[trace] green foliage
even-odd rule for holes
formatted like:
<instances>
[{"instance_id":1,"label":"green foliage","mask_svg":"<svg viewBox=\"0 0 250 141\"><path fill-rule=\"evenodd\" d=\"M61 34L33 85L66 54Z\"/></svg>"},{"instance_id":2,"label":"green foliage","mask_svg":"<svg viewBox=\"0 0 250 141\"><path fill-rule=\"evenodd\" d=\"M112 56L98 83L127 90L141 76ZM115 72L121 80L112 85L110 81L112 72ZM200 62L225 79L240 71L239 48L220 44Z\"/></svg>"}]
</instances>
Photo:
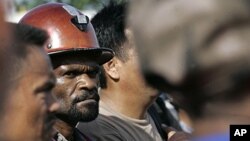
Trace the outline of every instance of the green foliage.
<instances>
[{"instance_id":1,"label":"green foliage","mask_svg":"<svg viewBox=\"0 0 250 141\"><path fill-rule=\"evenodd\" d=\"M79 9L82 9L85 8L83 7L87 5L91 5L95 6L99 4L101 2L97 0L70 0L69 4L70 4Z\"/></svg>"},{"instance_id":2,"label":"green foliage","mask_svg":"<svg viewBox=\"0 0 250 141\"><path fill-rule=\"evenodd\" d=\"M69 4L81 10L87 9L89 8L99 10L102 6L104 4L109 2L111 0L14 0L15 2L17 12L18 11L25 11L33 8L41 4L47 3L50 2L60 2ZM129 1L127 0L113 0L116 1L118 3L125 1Z\"/></svg>"},{"instance_id":3,"label":"green foliage","mask_svg":"<svg viewBox=\"0 0 250 141\"><path fill-rule=\"evenodd\" d=\"M86 8L88 7L95 8L95 9L99 7L101 4L106 2L108 0L15 0L15 4L16 4L17 11L28 10L32 8L37 6L38 5L43 4L49 2L61 2L69 4L81 10Z\"/></svg>"}]
</instances>

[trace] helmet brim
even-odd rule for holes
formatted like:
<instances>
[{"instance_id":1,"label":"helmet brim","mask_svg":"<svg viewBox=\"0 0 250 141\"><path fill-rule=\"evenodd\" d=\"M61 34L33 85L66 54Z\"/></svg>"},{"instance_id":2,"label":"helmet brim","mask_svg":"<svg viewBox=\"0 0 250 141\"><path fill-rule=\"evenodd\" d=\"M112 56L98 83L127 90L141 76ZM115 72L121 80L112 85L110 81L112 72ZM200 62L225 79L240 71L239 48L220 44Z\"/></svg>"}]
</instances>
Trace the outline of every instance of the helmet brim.
<instances>
[{"instance_id":1,"label":"helmet brim","mask_svg":"<svg viewBox=\"0 0 250 141\"><path fill-rule=\"evenodd\" d=\"M48 53L48 54L53 61L54 56L55 57L62 57L66 55L83 55L98 63L100 65L101 65L107 62L113 58L114 54L114 53L111 49L105 48L76 48L72 49L73 48L67 50L53 51Z\"/></svg>"}]
</instances>

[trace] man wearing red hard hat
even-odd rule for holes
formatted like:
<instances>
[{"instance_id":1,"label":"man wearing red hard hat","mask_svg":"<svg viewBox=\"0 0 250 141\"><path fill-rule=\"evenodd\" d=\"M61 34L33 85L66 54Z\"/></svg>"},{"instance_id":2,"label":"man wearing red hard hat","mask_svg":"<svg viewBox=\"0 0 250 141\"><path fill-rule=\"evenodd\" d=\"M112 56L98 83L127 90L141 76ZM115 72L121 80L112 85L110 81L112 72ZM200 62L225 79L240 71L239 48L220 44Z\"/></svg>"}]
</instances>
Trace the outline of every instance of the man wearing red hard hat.
<instances>
[{"instance_id":1,"label":"man wearing red hard hat","mask_svg":"<svg viewBox=\"0 0 250 141\"><path fill-rule=\"evenodd\" d=\"M61 3L49 3L37 7L28 12L19 22L23 24L28 24L45 30L50 34L50 39L46 46L46 50L50 56L57 80L55 88L53 91L60 104L60 108L56 115L58 119L55 124L56 129L58 130L58 134L55 136L55 140L66 141L66 140L75 141L91 140L75 128L76 125L79 121L86 122L94 120L98 114L98 104L99 100L98 89L99 77L98 79L99 70L99 66L108 61L113 57L113 51L105 48L100 48L93 28L88 17L75 8L69 5Z\"/></svg>"}]
</instances>

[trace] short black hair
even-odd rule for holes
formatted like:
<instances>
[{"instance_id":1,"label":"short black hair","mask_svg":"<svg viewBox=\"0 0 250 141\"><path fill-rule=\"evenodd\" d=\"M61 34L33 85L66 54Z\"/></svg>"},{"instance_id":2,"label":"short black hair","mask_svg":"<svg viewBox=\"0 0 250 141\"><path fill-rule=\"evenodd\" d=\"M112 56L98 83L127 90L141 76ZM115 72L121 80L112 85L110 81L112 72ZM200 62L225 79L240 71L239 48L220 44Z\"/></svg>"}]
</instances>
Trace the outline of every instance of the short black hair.
<instances>
[{"instance_id":1,"label":"short black hair","mask_svg":"<svg viewBox=\"0 0 250 141\"><path fill-rule=\"evenodd\" d=\"M110 48L111 49L115 52L115 56L121 60L124 61L127 59L127 55L126 50L122 46L127 40L126 35L125 37L126 19L126 13L128 5L126 1L116 2L115 2L111 0L108 4L103 7L93 18L91 22L95 30L98 41L99 41L100 47Z\"/></svg>"},{"instance_id":2,"label":"short black hair","mask_svg":"<svg viewBox=\"0 0 250 141\"><path fill-rule=\"evenodd\" d=\"M12 75L19 74L23 67L23 63L25 63L25 60L28 55L30 52L29 48L35 48L33 47L39 48L43 48L44 44L45 44L49 37L49 36L46 31L27 25L24 24L8 23L11 31L11 42L9 45L9 46L11 53L10 61L12 65L11 66L10 70L6 73L12 78L14 78L16 77Z\"/></svg>"},{"instance_id":3,"label":"short black hair","mask_svg":"<svg viewBox=\"0 0 250 141\"><path fill-rule=\"evenodd\" d=\"M28 44L32 45L43 46L47 40L49 36L48 36L47 32L41 29L35 27L29 26L31 25L22 24L18 23L20 24L9 23L13 33L13 41L15 41L22 44ZM23 48L27 48L25 47L27 46L23 47ZM22 49L22 47L18 47L20 48Z\"/></svg>"},{"instance_id":4,"label":"short black hair","mask_svg":"<svg viewBox=\"0 0 250 141\"><path fill-rule=\"evenodd\" d=\"M111 0L108 4L109 5L106 5L95 15L91 21L92 24L95 30L96 34L100 47L111 48L114 52L116 57L122 61L125 62L128 58L127 49L124 48L123 45L127 40L127 38L125 34L126 22L126 14L128 3L125 1L123 1L115 3L115 2ZM107 86L107 82L104 68L102 67L101 66L100 81L100 87L102 88L106 88ZM131 46L127 46L125 47L129 47Z\"/></svg>"}]
</instances>

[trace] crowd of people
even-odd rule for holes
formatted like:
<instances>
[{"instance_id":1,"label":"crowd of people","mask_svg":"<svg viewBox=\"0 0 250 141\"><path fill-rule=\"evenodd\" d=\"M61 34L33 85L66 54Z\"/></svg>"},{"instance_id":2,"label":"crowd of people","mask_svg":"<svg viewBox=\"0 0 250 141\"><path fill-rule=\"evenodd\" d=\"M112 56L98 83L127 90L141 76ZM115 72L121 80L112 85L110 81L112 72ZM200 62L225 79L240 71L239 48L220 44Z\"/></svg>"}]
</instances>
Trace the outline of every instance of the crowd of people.
<instances>
[{"instance_id":1,"label":"crowd of people","mask_svg":"<svg viewBox=\"0 0 250 141\"><path fill-rule=\"evenodd\" d=\"M1 90L0 99L0 141L146 141L229 141L229 127L233 124L250 124L250 98L248 84L250 80L250 58L248 54L250 50L250 2L246 0L160 0L156 1L146 0L138 0L117 2L111 0L91 19L76 8L66 3L46 3L33 8L24 15L18 23L5 22L3 2L0 2L0 65Z\"/></svg>"}]
</instances>

